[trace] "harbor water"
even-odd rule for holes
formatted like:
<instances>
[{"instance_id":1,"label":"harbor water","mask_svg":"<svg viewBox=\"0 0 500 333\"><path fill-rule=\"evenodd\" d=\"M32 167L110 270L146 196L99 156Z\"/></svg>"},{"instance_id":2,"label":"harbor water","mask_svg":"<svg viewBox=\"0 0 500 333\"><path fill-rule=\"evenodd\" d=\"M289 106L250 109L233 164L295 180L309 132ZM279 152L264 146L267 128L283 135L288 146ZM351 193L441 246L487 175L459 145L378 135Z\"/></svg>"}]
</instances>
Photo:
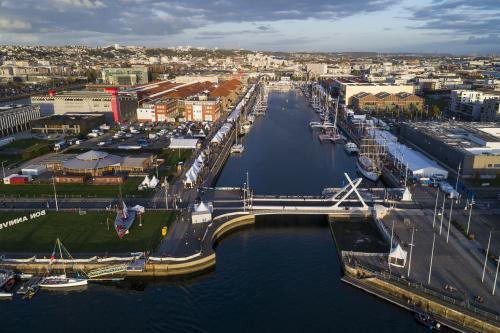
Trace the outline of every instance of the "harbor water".
<instances>
[{"instance_id":1,"label":"harbor water","mask_svg":"<svg viewBox=\"0 0 500 333\"><path fill-rule=\"evenodd\" d=\"M412 314L340 281L341 273L335 245L326 220L318 217L283 217L260 218L256 225L230 234L217 245L217 267L212 271L198 276L175 280L129 281L109 286L91 285L84 291L65 294L41 292L29 302L16 297L11 301L0 302L2 317L0 332L39 331L64 332L135 332L139 331L156 332L423 332L428 330L414 322ZM232 156L220 176L218 186L242 186L248 170L250 177L250 186L257 194L319 194L324 187L337 187L342 185L344 171L355 177L355 160L344 152L341 145L321 144L306 124L316 115L307 105L304 97L295 92L270 94L268 115L258 120L244 140L245 150L241 156Z\"/></svg>"}]
</instances>

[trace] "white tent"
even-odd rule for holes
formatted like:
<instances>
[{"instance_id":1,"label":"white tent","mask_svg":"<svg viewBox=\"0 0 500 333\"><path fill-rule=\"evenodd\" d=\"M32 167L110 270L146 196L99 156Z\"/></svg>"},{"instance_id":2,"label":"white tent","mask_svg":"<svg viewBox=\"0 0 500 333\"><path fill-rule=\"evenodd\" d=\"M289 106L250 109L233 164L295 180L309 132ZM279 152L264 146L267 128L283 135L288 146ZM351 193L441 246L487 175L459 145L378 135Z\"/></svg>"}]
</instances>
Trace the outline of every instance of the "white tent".
<instances>
[{"instance_id":1,"label":"white tent","mask_svg":"<svg viewBox=\"0 0 500 333\"><path fill-rule=\"evenodd\" d=\"M404 167L408 166L408 169L414 177L429 177L436 174L441 174L447 177L448 173L445 169L439 166L435 161L430 159L424 155L402 144L398 143L397 139L394 135L387 131L374 129L371 133L378 143L385 146L389 154Z\"/></svg>"},{"instance_id":2,"label":"white tent","mask_svg":"<svg viewBox=\"0 0 500 333\"><path fill-rule=\"evenodd\" d=\"M194 210L191 215L192 223L199 223L210 222L212 219L212 212L210 208L211 205L206 205L205 203L201 202L200 203L194 206Z\"/></svg>"},{"instance_id":3,"label":"white tent","mask_svg":"<svg viewBox=\"0 0 500 333\"><path fill-rule=\"evenodd\" d=\"M199 139L193 138L195 139L189 138L190 139L180 138L172 138L170 142L169 148L172 149L196 149L199 141Z\"/></svg>"},{"instance_id":4,"label":"white tent","mask_svg":"<svg viewBox=\"0 0 500 333\"><path fill-rule=\"evenodd\" d=\"M159 183L158 177L157 179L156 176L153 176L149 183L148 187L151 188L156 188Z\"/></svg>"},{"instance_id":5,"label":"white tent","mask_svg":"<svg viewBox=\"0 0 500 333\"><path fill-rule=\"evenodd\" d=\"M147 175L138 187L139 190L143 190L148 188L150 187L150 183L151 181Z\"/></svg>"},{"instance_id":6,"label":"white tent","mask_svg":"<svg viewBox=\"0 0 500 333\"><path fill-rule=\"evenodd\" d=\"M407 252L403 250L399 244L397 244L397 246L390 251L388 259L389 259L389 264L398 267L404 267L406 262L407 254Z\"/></svg>"}]
</instances>

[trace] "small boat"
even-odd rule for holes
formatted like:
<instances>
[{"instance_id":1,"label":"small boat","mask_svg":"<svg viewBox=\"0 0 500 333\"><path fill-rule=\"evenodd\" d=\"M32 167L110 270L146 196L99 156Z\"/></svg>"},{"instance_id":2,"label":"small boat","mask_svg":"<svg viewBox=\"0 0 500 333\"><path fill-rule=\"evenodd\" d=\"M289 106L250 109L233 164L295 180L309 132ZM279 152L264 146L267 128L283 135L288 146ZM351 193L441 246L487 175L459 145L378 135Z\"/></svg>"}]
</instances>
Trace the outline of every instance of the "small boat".
<instances>
[{"instance_id":1,"label":"small boat","mask_svg":"<svg viewBox=\"0 0 500 333\"><path fill-rule=\"evenodd\" d=\"M38 292L40 288L39 284L42 279L43 278L36 276L34 276L27 281L23 283L16 293L20 295L24 298L26 298L30 299Z\"/></svg>"},{"instance_id":2,"label":"small boat","mask_svg":"<svg viewBox=\"0 0 500 333\"><path fill-rule=\"evenodd\" d=\"M349 142L344 145L344 147L345 151L349 154L355 154L359 152L359 148L358 147L355 143L351 142Z\"/></svg>"},{"instance_id":3,"label":"small boat","mask_svg":"<svg viewBox=\"0 0 500 333\"><path fill-rule=\"evenodd\" d=\"M380 176L380 172L377 167L373 161L373 160L366 156L359 156L356 164L358 169L364 177L374 182L378 181L378 180Z\"/></svg>"},{"instance_id":4,"label":"small boat","mask_svg":"<svg viewBox=\"0 0 500 333\"><path fill-rule=\"evenodd\" d=\"M15 285L16 283L15 274L12 270L0 269L0 299L8 299L12 298L13 294L13 293L10 292Z\"/></svg>"},{"instance_id":5,"label":"small boat","mask_svg":"<svg viewBox=\"0 0 500 333\"><path fill-rule=\"evenodd\" d=\"M244 149L244 147L243 145L238 143L238 133L236 133L235 140L235 144L231 147L230 152L232 154L239 154L243 153Z\"/></svg>"},{"instance_id":6,"label":"small boat","mask_svg":"<svg viewBox=\"0 0 500 333\"><path fill-rule=\"evenodd\" d=\"M13 297L13 293L6 292L0 291L0 300L5 299L11 299Z\"/></svg>"},{"instance_id":7,"label":"small boat","mask_svg":"<svg viewBox=\"0 0 500 333\"><path fill-rule=\"evenodd\" d=\"M52 255L50 259L50 265L54 262L56 249L58 248L62 265L63 274L58 275L54 274L43 277L39 283L39 287L43 289L54 290L65 290L84 287L87 286L87 280L89 279L78 277L70 277L66 276L65 261L63 258L63 248L68 257L72 260L72 258L68 251L64 247L61 243L57 238Z\"/></svg>"},{"instance_id":8,"label":"small boat","mask_svg":"<svg viewBox=\"0 0 500 333\"><path fill-rule=\"evenodd\" d=\"M85 286L87 285L87 279L83 278L75 278L67 277L65 273L61 275L56 275L50 276L43 278L39 285L43 289L54 290L63 289L67 289Z\"/></svg>"},{"instance_id":9,"label":"small boat","mask_svg":"<svg viewBox=\"0 0 500 333\"><path fill-rule=\"evenodd\" d=\"M416 313L414 317L417 322L422 325L432 330L440 330L441 326L441 324L431 316L429 314L423 313Z\"/></svg>"},{"instance_id":10,"label":"small boat","mask_svg":"<svg viewBox=\"0 0 500 333\"><path fill-rule=\"evenodd\" d=\"M232 155L233 154L239 154L243 153L244 149L244 146L241 144L236 144L232 146L230 151Z\"/></svg>"}]
</instances>

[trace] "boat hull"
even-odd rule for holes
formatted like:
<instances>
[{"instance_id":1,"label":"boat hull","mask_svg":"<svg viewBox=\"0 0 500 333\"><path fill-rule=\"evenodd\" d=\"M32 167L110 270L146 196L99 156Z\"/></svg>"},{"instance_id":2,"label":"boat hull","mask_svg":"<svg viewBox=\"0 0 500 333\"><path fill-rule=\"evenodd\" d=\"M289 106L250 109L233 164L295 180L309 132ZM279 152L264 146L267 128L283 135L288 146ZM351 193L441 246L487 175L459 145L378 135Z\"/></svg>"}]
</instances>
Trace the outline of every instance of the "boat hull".
<instances>
[{"instance_id":1,"label":"boat hull","mask_svg":"<svg viewBox=\"0 0 500 333\"><path fill-rule=\"evenodd\" d=\"M4 292L0 292L0 299L11 299L13 297L13 293Z\"/></svg>"},{"instance_id":2,"label":"boat hull","mask_svg":"<svg viewBox=\"0 0 500 333\"><path fill-rule=\"evenodd\" d=\"M368 179L374 182L377 182L379 179L380 175L377 173L368 171L361 167L362 166L358 163L360 162L358 160L356 163L358 169L363 176Z\"/></svg>"},{"instance_id":3,"label":"boat hull","mask_svg":"<svg viewBox=\"0 0 500 333\"><path fill-rule=\"evenodd\" d=\"M84 287L88 285L88 283L86 279L69 279L65 282L59 282L43 281L39 284L40 288L47 290L65 290Z\"/></svg>"}]
</instances>

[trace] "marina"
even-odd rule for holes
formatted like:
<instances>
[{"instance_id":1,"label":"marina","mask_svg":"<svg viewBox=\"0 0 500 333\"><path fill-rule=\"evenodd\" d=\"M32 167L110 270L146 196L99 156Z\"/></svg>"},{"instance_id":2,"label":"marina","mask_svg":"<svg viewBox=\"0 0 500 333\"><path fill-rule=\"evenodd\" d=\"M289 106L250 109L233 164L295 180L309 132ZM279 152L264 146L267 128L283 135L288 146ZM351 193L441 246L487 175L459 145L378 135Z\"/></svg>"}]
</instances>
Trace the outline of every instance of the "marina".
<instances>
[{"instance_id":1,"label":"marina","mask_svg":"<svg viewBox=\"0 0 500 333\"><path fill-rule=\"evenodd\" d=\"M344 272L342 289L353 285L363 290L370 290L379 297L397 298L393 290L388 287L391 277L374 275L380 269L385 270L390 259L403 260L403 253L408 253L408 242L393 241L386 222L394 218L393 213L377 206L397 205L410 216L415 216L415 203L402 201L404 188L385 189L379 181L375 183L361 177L356 165L359 161L344 144L322 145L316 136L312 136L308 123L315 114L297 88L275 93L271 91L264 117L255 117L250 130L243 138L245 149L236 155L230 153L236 141L236 126L229 126L221 142L223 146L220 162L216 161L202 185L202 200L210 203L211 222L198 224L174 223L173 230L163 242L158 253L154 253L148 257L138 256L120 264L116 261L105 263L100 257L87 262L76 259L72 264L73 270L84 268L88 276L97 279L108 278L117 282L116 288L136 278L179 276L200 272L223 271L224 259L219 259L226 243L242 234L249 238L253 230L260 231L267 228L286 239L286 233L291 233L295 239L301 239L310 234L303 231L316 227L331 238L322 247L328 246L327 255L335 254L332 262L338 273L329 276L329 284L340 281L338 270ZM349 243L362 242L358 248L346 248L341 241L351 229L346 225L340 230L335 230L334 225L343 219L353 220L352 224L370 225L368 234L361 233ZM437 320L457 329L456 320L450 321L450 317L436 311ZM412 323L412 315L383 307L395 316ZM89 286L85 293L92 297L100 297L101 286ZM17 267L37 267L36 258L32 264L28 262ZM383 291L374 284L367 283L373 280L387 287ZM372 248L368 243L375 243L386 247L382 253L379 247ZM359 274L368 275L372 280L355 279ZM357 256L370 248L374 254ZM411 311L423 311L412 302ZM64 268L64 262L56 263L55 269ZM497 319L485 319L486 326ZM415 320L415 326L410 327L416 331L420 328ZM201 276L201 282L195 282L203 285L205 277ZM313 293L320 291L310 285ZM367 299L366 303L382 301ZM81 294L75 293L73 297L82 298ZM399 238L406 229L397 232ZM429 305L429 309L437 309L436 305ZM401 299L396 299L395 304L401 304ZM346 327L344 331L351 331L352 327ZM149 288L156 288L154 281ZM374 152L368 148L367 154ZM319 279L315 273L313 279ZM440 271L436 268L437 277ZM416 291L410 290L408 295Z\"/></svg>"}]
</instances>

